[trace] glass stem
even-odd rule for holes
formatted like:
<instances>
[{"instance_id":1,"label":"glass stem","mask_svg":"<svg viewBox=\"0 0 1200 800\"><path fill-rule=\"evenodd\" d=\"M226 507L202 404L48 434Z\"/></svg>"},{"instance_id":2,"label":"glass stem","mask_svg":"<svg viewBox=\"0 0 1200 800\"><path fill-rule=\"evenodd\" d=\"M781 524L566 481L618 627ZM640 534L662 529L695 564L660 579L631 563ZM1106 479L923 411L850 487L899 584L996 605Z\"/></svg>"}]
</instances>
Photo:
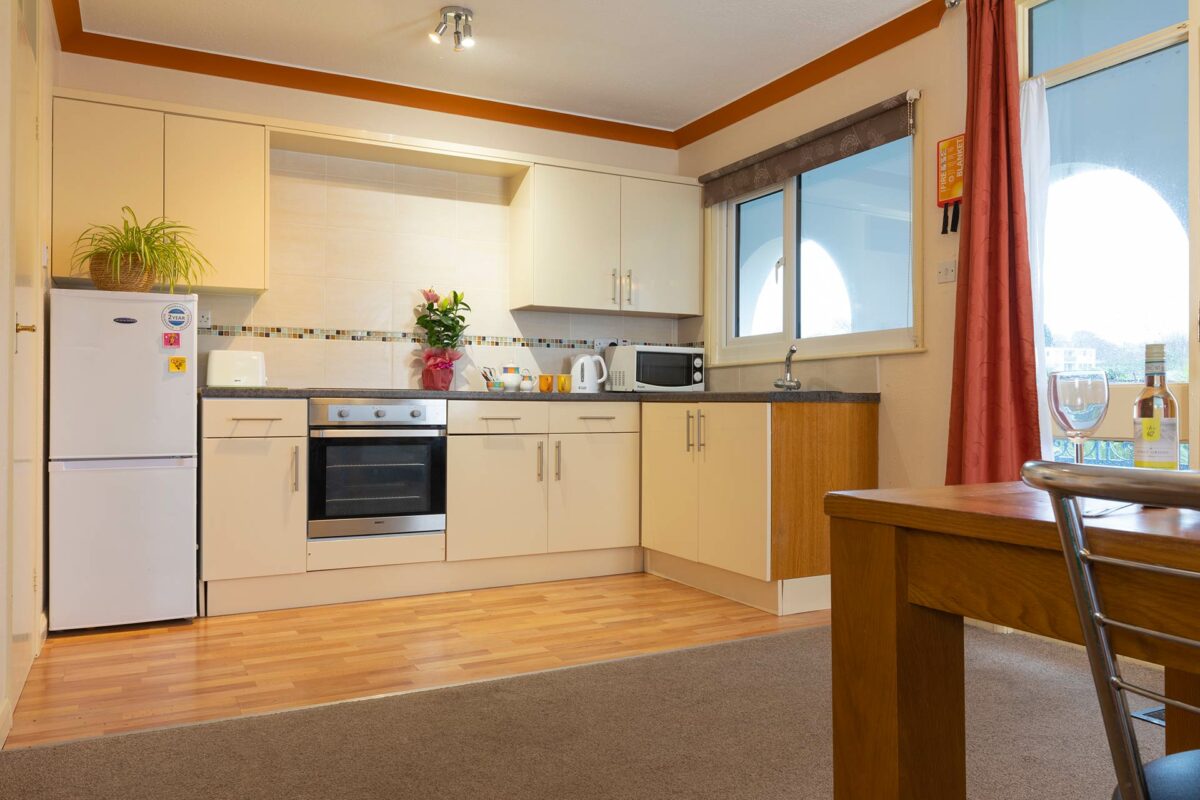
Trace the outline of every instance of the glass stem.
<instances>
[{"instance_id":1,"label":"glass stem","mask_svg":"<svg viewBox=\"0 0 1200 800\"><path fill-rule=\"evenodd\" d=\"M1084 440L1080 439L1074 441L1075 453L1075 464L1084 464Z\"/></svg>"}]
</instances>

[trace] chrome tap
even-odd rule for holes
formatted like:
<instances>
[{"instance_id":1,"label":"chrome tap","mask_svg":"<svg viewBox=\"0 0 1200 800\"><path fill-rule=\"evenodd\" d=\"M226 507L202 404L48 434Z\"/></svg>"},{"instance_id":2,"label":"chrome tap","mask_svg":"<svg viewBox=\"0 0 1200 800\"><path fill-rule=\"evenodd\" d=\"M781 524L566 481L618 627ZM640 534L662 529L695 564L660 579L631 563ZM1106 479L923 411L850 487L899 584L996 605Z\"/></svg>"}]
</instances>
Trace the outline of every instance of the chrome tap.
<instances>
[{"instance_id":1,"label":"chrome tap","mask_svg":"<svg viewBox=\"0 0 1200 800\"><path fill-rule=\"evenodd\" d=\"M792 345L789 349L784 360L785 373L783 378L777 379L774 383L775 388L787 391L798 391L801 387L801 381L792 378L792 361L794 356L798 349L796 345Z\"/></svg>"}]
</instances>

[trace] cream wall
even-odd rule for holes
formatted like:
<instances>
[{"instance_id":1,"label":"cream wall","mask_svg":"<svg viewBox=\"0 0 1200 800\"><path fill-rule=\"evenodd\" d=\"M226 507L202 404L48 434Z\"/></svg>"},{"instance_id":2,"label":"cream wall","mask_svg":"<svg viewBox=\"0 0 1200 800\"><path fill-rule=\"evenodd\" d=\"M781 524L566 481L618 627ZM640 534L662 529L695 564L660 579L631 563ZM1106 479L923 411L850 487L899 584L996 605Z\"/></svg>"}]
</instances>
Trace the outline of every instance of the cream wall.
<instances>
[{"instance_id":1,"label":"cream wall","mask_svg":"<svg viewBox=\"0 0 1200 800\"><path fill-rule=\"evenodd\" d=\"M940 27L808 90L680 150L679 173L695 177L909 89L921 89L917 137L924 168L920 223L923 227L923 271L925 352L863 359L842 359L797 363L797 372L807 388L878 389L882 394L880 426L880 483L884 487L942 485L944 476L950 400L956 283L940 284L936 281L937 264L957 257L959 236L941 236L941 212L936 207L934 146L938 140L963 132L966 101L966 10L959 8L947 11ZM709 376L715 388L767 389L782 370L778 365L710 369ZM680 324L680 337L691 337L693 322Z\"/></svg>"},{"instance_id":2,"label":"cream wall","mask_svg":"<svg viewBox=\"0 0 1200 800\"><path fill-rule=\"evenodd\" d=\"M200 293L200 312L211 311L213 324L223 333L259 334L261 328L322 329L324 338L285 338L278 336L200 334L201 377L211 349L251 349L265 352L271 385L296 387L419 388L420 344L399 340L415 330L414 308L422 288L463 291L471 308L468 335L501 340L468 344L457 371L456 388L484 389L480 368L515 363L534 374L567 372L571 356L591 351L590 341L600 338L627 339L640 343L675 343L675 320L629 316L509 310L508 187L503 178L277 150L271 152L269 289L259 296ZM513 346L512 339L526 340L527 346Z\"/></svg>"}]
</instances>

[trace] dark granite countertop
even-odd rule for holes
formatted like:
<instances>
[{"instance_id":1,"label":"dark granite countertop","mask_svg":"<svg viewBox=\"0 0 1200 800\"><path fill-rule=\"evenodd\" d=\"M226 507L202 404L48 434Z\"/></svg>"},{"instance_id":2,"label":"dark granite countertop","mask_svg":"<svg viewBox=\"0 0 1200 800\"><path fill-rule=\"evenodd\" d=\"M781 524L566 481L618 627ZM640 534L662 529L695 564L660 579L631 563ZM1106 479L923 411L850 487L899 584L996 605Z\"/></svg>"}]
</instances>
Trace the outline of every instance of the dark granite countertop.
<instances>
[{"instance_id":1,"label":"dark granite countertop","mask_svg":"<svg viewBox=\"0 0 1200 800\"><path fill-rule=\"evenodd\" d=\"M491 400L542 401L563 402L578 401L657 402L775 402L877 403L881 399L879 393L849 393L822 390L787 392L782 391L744 392L657 392L653 393L607 392L592 394L491 393L478 391L444 391L372 389L258 387L204 387L199 390L201 398L340 398Z\"/></svg>"}]
</instances>

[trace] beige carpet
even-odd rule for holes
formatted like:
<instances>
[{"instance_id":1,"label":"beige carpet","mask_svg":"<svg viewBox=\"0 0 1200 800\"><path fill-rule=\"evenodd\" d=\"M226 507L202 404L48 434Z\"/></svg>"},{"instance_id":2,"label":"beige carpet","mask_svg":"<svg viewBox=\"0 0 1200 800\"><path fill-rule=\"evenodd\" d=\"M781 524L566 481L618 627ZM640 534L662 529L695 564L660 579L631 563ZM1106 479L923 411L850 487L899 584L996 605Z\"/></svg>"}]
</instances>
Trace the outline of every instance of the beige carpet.
<instances>
[{"instance_id":1,"label":"beige carpet","mask_svg":"<svg viewBox=\"0 0 1200 800\"><path fill-rule=\"evenodd\" d=\"M569 800L685 798L827 800L831 797L829 630L815 629L444 689L247 718L0 753L0 799L223 800L227 798L498 800ZM1005 636L967 629L968 679L969 794L972 800L1100 800L1111 793L1112 774L1082 651L1021 636ZM1161 729L1140 725L1147 751L1161 752ZM1140 669L1137 678L1161 685L1159 674Z\"/></svg>"}]
</instances>

